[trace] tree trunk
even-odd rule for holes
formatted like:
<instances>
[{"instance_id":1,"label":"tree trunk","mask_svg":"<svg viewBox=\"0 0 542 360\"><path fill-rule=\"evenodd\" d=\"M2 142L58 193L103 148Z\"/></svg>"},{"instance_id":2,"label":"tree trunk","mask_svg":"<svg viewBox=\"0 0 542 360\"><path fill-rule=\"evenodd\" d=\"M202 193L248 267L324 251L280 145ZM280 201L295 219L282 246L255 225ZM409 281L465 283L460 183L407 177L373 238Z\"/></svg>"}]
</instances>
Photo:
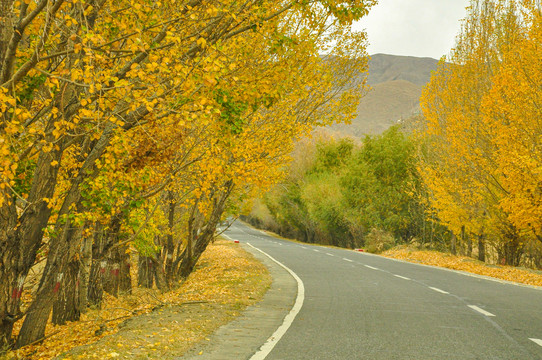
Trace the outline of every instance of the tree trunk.
<instances>
[{"instance_id":1,"label":"tree trunk","mask_svg":"<svg viewBox=\"0 0 542 360\"><path fill-rule=\"evenodd\" d=\"M128 244L120 247L120 262L119 267L120 272L119 277L119 292L122 294L132 294L132 279L130 270L131 268L131 263L130 256L128 252Z\"/></svg>"},{"instance_id":2,"label":"tree trunk","mask_svg":"<svg viewBox=\"0 0 542 360\"><path fill-rule=\"evenodd\" d=\"M87 298L89 306L100 306L103 298L103 277L105 273L107 263L103 260L97 260L93 259L92 262L89 281Z\"/></svg>"},{"instance_id":3,"label":"tree trunk","mask_svg":"<svg viewBox=\"0 0 542 360\"><path fill-rule=\"evenodd\" d=\"M160 264L160 260L158 255L157 253L153 260L153 264L154 264L153 268L154 270L155 282L156 284L158 289L162 292L163 292L167 291L170 287L166 279L166 274L164 269Z\"/></svg>"},{"instance_id":4,"label":"tree trunk","mask_svg":"<svg viewBox=\"0 0 542 360\"><path fill-rule=\"evenodd\" d=\"M86 236L83 240L81 258L81 266L80 270L79 283L79 302L80 310L83 314L87 311L88 303L88 298L89 284L92 262L92 238Z\"/></svg>"},{"instance_id":5,"label":"tree trunk","mask_svg":"<svg viewBox=\"0 0 542 360\"><path fill-rule=\"evenodd\" d=\"M75 228L70 219L67 216L65 222L62 221L62 211L55 227L58 237L50 239L50 246L46 264L37 293L29 308L17 339L17 347L24 346L39 340L45 336L45 328L54 303L60 300L64 291L71 298L69 301L75 301L76 276L68 275L69 268L68 265L72 262L77 262L77 266L74 266L74 271L78 272L79 266L76 257L81 247L80 240L82 239L76 235L81 228ZM73 286L73 291L65 289L70 286ZM59 308L65 307L66 303L59 305ZM59 320L65 315L58 315Z\"/></svg>"},{"instance_id":6,"label":"tree trunk","mask_svg":"<svg viewBox=\"0 0 542 360\"><path fill-rule=\"evenodd\" d=\"M485 247L484 236L485 235L481 234L478 239L478 260L484 262L485 262Z\"/></svg>"},{"instance_id":7,"label":"tree trunk","mask_svg":"<svg viewBox=\"0 0 542 360\"><path fill-rule=\"evenodd\" d=\"M451 252L453 255L457 255L457 251L456 249L457 243L457 239L455 234L452 230L451 235Z\"/></svg>"},{"instance_id":8,"label":"tree trunk","mask_svg":"<svg viewBox=\"0 0 542 360\"><path fill-rule=\"evenodd\" d=\"M465 249L466 243L466 235L465 226L462 226L461 228L461 232L460 236L461 242L460 247L461 251L461 255L466 255Z\"/></svg>"},{"instance_id":9,"label":"tree trunk","mask_svg":"<svg viewBox=\"0 0 542 360\"><path fill-rule=\"evenodd\" d=\"M116 296L118 289L118 276L120 273L120 266L117 268L111 264L115 262L108 258L112 256L111 251L115 252L116 248L111 249L112 246L118 242L118 235L120 230L122 219L122 211L112 217L109 224L106 228L101 228L100 232L96 234L95 241L92 248L92 258L91 277L89 286L88 299L89 303L94 306L101 305L104 290Z\"/></svg>"},{"instance_id":10,"label":"tree trunk","mask_svg":"<svg viewBox=\"0 0 542 360\"><path fill-rule=\"evenodd\" d=\"M17 348L24 346L44 338L46 324L54 301L56 297L56 293L60 290L63 273L50 274L44 274L45 280L37 293L37 297L43 301L33 301L28 309L28 313L24 321L16 343Z\"/></svg>"},{"instance_id":11,"label":"tree trunk","mask_svg":"<svg viewBox=\"0 0 542 360\"><path fill-rule=\"evenodd\" d=\"M519 266L521 259L523 255L523 250L522 246L520 246L518 237L514 235L510 235L506 240L504 248L505 250L505 261L506 265L515 266Z\"/></svg>"},{"instance_id":12,"label":"tree trunk","mask_svg":"<svg viewBox=\"0 0 542 360\"><path fill-rule=\"evenodd\" d=\"M77 260L70 262L63 278L60 283L61 285L59 289L57 297L53 305L53 310L52 323L56 325L62 325L69 321L78 321L80 318L81 310L79 300L80 299L79 292L80 289L79 284L79 274L80 262Z\"/></svg>"},{"instance_id":13,"label":"tree trunk","mask_svg":"<svg viewBox=\"0 0 542 360\"><path fill-rule=\"evenodd\" d=\"M173 236L175 213L176 203L174 197L173 191L167 191L168 199L168 232L166 237L165 256L165 274L164 283L159 285L158 281L157 286L163 290L163 286L169 288L172 286L174 273L173 266L174 247Z\"/></svg>"},{"instance_id":14,"label":"tree trunk","mask_svg":"<svg viewBox=\"0 0 542 360\"><path fill-rule=\"evenodd\" d=\"M14 17L13 10L13 4L14 0L0 0L0 75L2 75L4 71L4 64L6 55L6 51L11 38L13 34L14 25L13 21ZM2 76L0 76L0 80L1 80L2 80ZM0 81L2 83L4 82Z\"/></svg>"},{"instance_id":15,"label":"tree trunk","mask_svg":"<svg viewBox=\"0 0 542 360\"><path fill-rule=\"evenodd\" d=\"M138 265L138 285L145 288L152 288L153 284L154 272L154 263L152 258L140 255L139 254Z\"/></svg>"},{"instance_id":16,"label":"tree trunk","mask_svg":"<svg viewBox=\"0 0 542 360\"><path fill-rule=\"evenodd\" d=\"M48 153L43 153L39 157L27 202L22 215L18 217L14 196L7 190L1 190L0 195L8 201L0 207L0 258L0 345L10 343L13 322L22 317L19 308L23 290L24 281L35 261L38 250L42 244L43 230L47 225L51 210L44 198L51 198L54 192L58 170L50 165L52 161L60 161L62 152L54 149Z\"/></svg>"},{"instance_id":17,"label":"tree trunk","mask_svg":"<svg viewBox=\"0 0 542 360\"><path fill-rule=\"evenodd\" d=\"M106 260L107 264L103 279L103 289L110 294L116 297L121 293L131 293L131 286L130 263L129 255L127 253L128 244L117 246L118 242L118 234L111 234L111 239L113 248L110 250Z\"/></svg>"},{"instance_id":18,"label":"tree trunk","mask_svg":"<svg viewBox=\"0 0 542 360\"><path fill-rule=\"evenodd\" d=\"M14 323L21 315L20 306L20 300L22 293L25 278L17 271L17 264L20 259L19 247L15 241L15 229L17 221L17 216L14 199L10 197L7 190L0 190L0 195L12 203L0 206L0 222L6 226L0 228L0 349L9 347Z\"/></svg>"},{"instance_id":19,"label":"tree trunk","mask_svg":"<svg viewBox=\"0 0 542 360\"><path fill-rule=\"evenodd\" d=\"M200 257L214 237L216 227L224 210L226 202L233 188L233 181L227 181L224 185L223 189L217 190L213 202L213 208L211 213L206 221L204 226L196 226L197 223L201 223L202 221L196 221L196 210L198 205L197 201L194 205L192 213L189 219L187 245L181 256L181 261L179 267L179 274L181 278L187 278L193 270Z\"/></svg>"}]
</instances>

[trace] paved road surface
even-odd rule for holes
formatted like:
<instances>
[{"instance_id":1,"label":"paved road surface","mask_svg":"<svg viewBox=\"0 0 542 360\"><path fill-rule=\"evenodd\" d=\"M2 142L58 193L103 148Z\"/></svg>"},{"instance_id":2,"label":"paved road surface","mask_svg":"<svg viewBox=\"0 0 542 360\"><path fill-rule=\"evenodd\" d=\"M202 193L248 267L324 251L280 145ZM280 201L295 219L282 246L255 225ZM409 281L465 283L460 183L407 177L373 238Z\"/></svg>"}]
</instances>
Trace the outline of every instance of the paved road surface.
<instances>
[{"instance_id":1,"label":"paved road surface","mask_svg":"<svg viewBox=\"0 0 542 360\"><path fill-rule=\"evenodd\" d=\"M300 244L278 239L237 222L225 233L228 237L251 245L265 252L293 271L303 282L305 293L302 308L287 331L266 358L270 360L283 359L414 359L418 360L429 359L542 359L542 290L489 280L452 271L396 261L353 251Z\"/></svg>"}]
</instances>

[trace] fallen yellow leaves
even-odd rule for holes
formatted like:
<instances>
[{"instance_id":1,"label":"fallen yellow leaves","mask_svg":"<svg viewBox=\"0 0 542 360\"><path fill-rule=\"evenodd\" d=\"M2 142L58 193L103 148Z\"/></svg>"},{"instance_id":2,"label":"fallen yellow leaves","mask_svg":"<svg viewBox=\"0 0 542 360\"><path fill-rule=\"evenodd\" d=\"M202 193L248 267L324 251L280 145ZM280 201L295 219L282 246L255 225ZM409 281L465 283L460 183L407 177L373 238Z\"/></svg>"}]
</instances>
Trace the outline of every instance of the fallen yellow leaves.
<instances>
[{"instance_id":1,"label":"fallen yellow leaves","mask_svg":"<svg viewBox=\"0 0 542 360\"><path fill-rule=\"evenodd\" d=\"M490 265L469 257L459 256L455 256L450 254L426 250L422 251L404 246L400 246L382 253L383 256L412 262L458 270L508 281L537 286L542 286L542 273L537 273L534 271L527 269L508 266Z\"/></svg>"},{"instance_id":2,"label":"fallen yellow leaves","mask_svg":"<svg viewBox=\"0 0 542 360\"><path fill-rule=\"evenodd\" d=\"M271 284L271 278L266 268L236 244L228 241L220 240L209 246L200 259L196 269L180 287L173 291L161 294L154 289L135 288L132 294L123 295L117 298L106 294L102 309L93 309L82 315L80 321L61 326L48 325L45 340L38 344L31 345L10 353L11 359L50 359L64 353L60 359L105 359L110 358L129 359L135 356L147 358L159 358L174 348L177 356L197 342L205 339L207 335L229 320L245 307L261 299ZM135 316L148 314L150 320L140 317L127 325L126 320ZM175 320L177 312L186 320L182 321ZM92 343L83 348L68 352L72 348Z\"/></svg>"}]
</instances>

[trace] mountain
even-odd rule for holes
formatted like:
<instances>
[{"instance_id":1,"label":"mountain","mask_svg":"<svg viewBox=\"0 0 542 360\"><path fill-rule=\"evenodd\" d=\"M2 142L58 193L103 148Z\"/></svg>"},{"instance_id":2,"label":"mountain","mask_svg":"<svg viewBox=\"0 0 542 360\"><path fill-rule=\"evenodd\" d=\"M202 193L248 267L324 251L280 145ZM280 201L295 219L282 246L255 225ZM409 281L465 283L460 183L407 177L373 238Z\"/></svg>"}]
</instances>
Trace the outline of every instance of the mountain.
<instances>
[{"instance_id":1,"label":"mountain","mask_svg":"<svg viewBox=\"0 0 542 360\"><path fill-rule=\"evenodd\" d=\"M358 107L358 114L351 124L338 124L330 127L331 132L358 137L368 134L379 134L402 119L407 119L419 111L419 100L423 86L429 82L432 71L436 70L438 61L431 58L421 58L406 56L398 56L382 54L371 55L369 63L369 73L366 82L371 86L371 90L363 97Z\"/></svg>"},{"instance_id":2,"label":"mountain","mask_svg":"<svg viewBox=\"0 0 542 360\"><path fill-rule=\"evenodd\" d=\"M371 85L397 80L405 80L421 87L429 82L432 71L436 70L438 61L431 58L422 58L407 56L398 56L382 54L376 54L371 56L369 63L369 70L368 83Z\"/></svg>"}]
</instances>

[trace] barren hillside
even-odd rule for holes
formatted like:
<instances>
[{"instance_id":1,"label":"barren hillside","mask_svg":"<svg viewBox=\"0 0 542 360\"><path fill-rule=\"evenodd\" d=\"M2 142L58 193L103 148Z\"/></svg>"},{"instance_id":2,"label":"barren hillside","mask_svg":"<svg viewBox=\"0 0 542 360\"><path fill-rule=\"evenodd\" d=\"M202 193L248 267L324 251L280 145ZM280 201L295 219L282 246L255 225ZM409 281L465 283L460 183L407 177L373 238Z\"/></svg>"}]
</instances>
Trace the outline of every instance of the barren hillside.
<instances>
[{"instance_id":1,"label":"barren hillside","mask_svg":"<svg viewBox=\"0 0 542 360\"><path fill-rule=\"evenodd\" d=\"M423 86L429 81L432 71L436 69L437 63L436 59L377 54L372 56L369 65L368 82L373 89L362 99L358 107L358 115L350 125L341 124L332 126L330 130L334 133L338 132L347 135L362 136L366 134L380 134L399 120L408 118L419 111L419 99Z\"/></svg>"}]
</instances>

